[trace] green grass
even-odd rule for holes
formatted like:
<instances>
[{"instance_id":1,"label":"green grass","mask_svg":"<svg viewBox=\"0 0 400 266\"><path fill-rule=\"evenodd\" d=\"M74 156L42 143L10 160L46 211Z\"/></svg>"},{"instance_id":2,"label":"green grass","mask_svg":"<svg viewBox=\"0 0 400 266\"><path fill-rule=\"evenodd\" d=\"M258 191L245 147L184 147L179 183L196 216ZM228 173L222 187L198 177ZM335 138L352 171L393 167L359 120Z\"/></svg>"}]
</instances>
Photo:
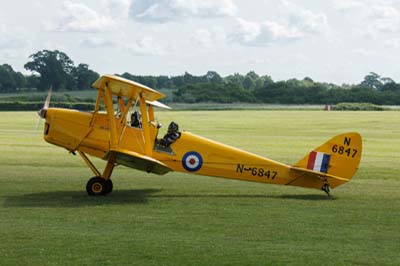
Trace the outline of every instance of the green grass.
<instances>
[{"instance_id":1,"label":"green grass","mask_svg":"<svg viewBox=\"0 0 400 266\"><path fill-rule=\"evenodd\" d=\"M0 265L263 265L400 265L400 191L400 112L246 111L182 111L178 112L160 112L158 118L165 126L172 120L177 121L183 129L286 163L294 163L312 149L339 132L360 131L364 140L363 158L359 171L351 182L333 190L333 198L329 199L321 191L282 186L277 186L174 173L163 176L151 175L119 166L113 174L114 192L106 197L95 198L86 196L85 185L91 174L79 157L44 142L41 136L32 134L36 121L36 113L0 112ZM101 167L105 162L94 160Z\"/></svg>"}]
</instances>

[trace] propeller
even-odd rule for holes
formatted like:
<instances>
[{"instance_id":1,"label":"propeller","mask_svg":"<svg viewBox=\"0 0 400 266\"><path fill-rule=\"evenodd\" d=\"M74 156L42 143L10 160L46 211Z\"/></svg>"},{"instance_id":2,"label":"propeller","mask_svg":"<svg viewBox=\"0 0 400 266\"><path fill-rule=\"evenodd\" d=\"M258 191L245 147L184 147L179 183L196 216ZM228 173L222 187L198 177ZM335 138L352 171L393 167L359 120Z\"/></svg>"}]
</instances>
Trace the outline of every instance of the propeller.
<instances>
[{"instance_id":1,"label":"propeller","mask_svg":"<svg viewBox=\"0 0 400 266\"><path fill-rule=\"evenodd\" d=\"M36 125L35 132L36 134L38 129L38 128L42 119L46 117L46 114L49 107L52 91L52 87L51 85L47 96L43 106L38 112L39 117Z\"/></svg>"}]
</instances>

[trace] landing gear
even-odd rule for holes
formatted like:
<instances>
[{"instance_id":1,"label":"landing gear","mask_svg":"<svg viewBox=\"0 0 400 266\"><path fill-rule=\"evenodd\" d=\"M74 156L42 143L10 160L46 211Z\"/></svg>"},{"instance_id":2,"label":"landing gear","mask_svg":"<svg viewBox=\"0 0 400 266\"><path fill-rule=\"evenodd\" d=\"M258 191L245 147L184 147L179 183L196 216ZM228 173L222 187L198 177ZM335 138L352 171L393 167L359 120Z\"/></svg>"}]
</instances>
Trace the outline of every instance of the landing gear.
<instances>
[{"instance_id":1,"label":"landing gear","mask_svg":"<svg viewBox=\"0 0 400 266\"><path fill-rule=\"evenodd\" d=\"M89 195L94 195L92 196L99 195L104 195L105 193L105 186L106 188L105 180L100 177L93 177L87 182L86 186L86 190Z\"/></svg>"},{"instance_id":2,"label":"landing gear","mask_svg":"<svg viewBox=\"0 0 400 266\"><path fill-rule=\"evenodd\" d=\"M321 189L325 192L326 192L329 197L330 195L330 187L329 183L325 180Z\"/></svg>"},{"instance_id":3,"label":"landing gear","mask_svg":"<svg viewBox=\"0 0 400 266\"><path fill-rule=\"evenodd\" d=\"M93 196L106 195L112 192L113 184L111 180L106 180L100 177L97 176L92 178L87 182L86 187L87 194Z\"/></svg>"},{"instance_id":4,"label":"landing gear","mask_svg":"<svg viewBox=\"0 0 400 266\"><path fill-rule=\"evenodd\" d=\"M113 186L112 180L110 179L106 180L105 179L106 186L105 193L106 195L112 192Z\"/></svg>"},{"instance_id":5,"label":"landing gear","mask_svg":"<svg viewBox=\"0 0 400 266\"><path fill-rule=\"evenodd\" d=\"M80 151L78 152L89 167L95 175L95 176L90 179L89 180L86 185L86 190L89 196L97 196L106 195L112 192L113 184L110 178L115 164L115 156L111 155L104 170L103 174L101 174L84 153Z\"/></svg>"}]
</instances>

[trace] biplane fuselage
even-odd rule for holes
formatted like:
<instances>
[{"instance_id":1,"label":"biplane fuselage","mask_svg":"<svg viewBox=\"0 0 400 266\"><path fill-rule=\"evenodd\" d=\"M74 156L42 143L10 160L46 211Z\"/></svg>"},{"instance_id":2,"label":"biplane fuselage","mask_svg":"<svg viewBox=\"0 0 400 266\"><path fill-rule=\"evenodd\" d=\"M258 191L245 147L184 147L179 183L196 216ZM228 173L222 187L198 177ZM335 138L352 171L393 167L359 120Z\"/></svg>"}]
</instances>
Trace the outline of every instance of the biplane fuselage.
<instances>
[{"instance_id":1,"label":"biplane fuselage","mask_svg":"<svg viewBox=\"0 0 400 266\"><path fill-rule=\"evenodd\" d=\"M83 112L69 109L49 108L45 114L46 121L44 131L44 139L48 142L65 148L71 152L78 152L94 173L98 182L88 182L87 188L90 195L108 194L100 189L102 179L109 182L113 168L117 165L123 165L151 173L164 174L170 171L174 171L242 180L285 185L292 185L320 189L328 186L334 188L350 180L357 169L361 156L361 136L357 133L348 133L337 136L308 154L294 166L283 164L191 133L187 131L181 131L178 139L170 145L161 145L158 133L158 123L155 118L153 107L155 101L162 97L159 93L139 84L128 81L114 76L104 76L94 83L94 87L98 89L98 94L95 110L91 112ZM134 127L129 124L127 118L134 101L139 103L142 120L142 127ZM108 162L102 175L89 160L86 154L103 159ZM119 112L114 112L113 95L119 107ZM100 102L104 102L106 112L100 112ZM319 161L319 166L315 166L316 162L310 164L310 160ZM348 166L341 168L339 164Z\"/></svg>"}]
</instances>

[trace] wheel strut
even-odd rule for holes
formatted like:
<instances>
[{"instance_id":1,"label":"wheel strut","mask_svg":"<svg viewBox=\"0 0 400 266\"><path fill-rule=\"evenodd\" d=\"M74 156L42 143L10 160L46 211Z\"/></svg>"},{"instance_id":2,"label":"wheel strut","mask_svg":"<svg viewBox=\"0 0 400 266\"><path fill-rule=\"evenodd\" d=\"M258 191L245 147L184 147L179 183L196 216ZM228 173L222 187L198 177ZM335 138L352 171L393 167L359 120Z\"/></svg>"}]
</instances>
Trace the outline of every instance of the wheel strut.
<instances>
[{"instance_id":1,"label":"wheel strut","mask_svg":"<svg viewBox=\"0 0 400 266\"><path fill-rule=\"evenodd\" d=\"M326 192L329 197L330 195L330 186L329 184L325 179L323 185L321 189L325 192Z\"/></svg>"},{"instance_id":2,"label":"wheel strut","mask_svg":"<svg viewBox=\"0 0 400 266\"><path fill-rule=\"evenodd\" d=\"M102 175L94 165L84 153L80 151L78 152L84 161L92 171L95 176L88 180L86 186L86 190L89 195L94 196L105 195L110 194L113 188L113 184L110 178L112 173L115 166L115 154L111 154Z\"/></svg>"}]
</instances>

